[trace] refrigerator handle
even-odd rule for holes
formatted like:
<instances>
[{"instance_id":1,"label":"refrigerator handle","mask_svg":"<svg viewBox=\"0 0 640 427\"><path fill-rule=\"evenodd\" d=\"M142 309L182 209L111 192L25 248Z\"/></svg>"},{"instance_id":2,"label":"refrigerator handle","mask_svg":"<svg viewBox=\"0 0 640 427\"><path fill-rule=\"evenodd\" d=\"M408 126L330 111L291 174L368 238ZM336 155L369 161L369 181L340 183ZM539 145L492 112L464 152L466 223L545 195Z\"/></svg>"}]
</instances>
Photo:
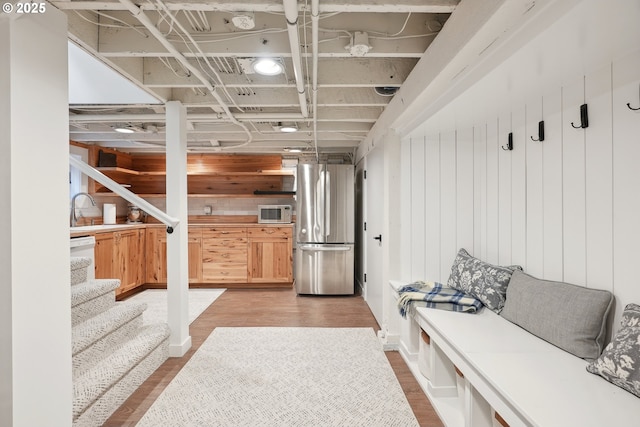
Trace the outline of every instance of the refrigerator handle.
<instances>
[{"instance_id":1,"label":"refrigerator handle","mask_svg":"<svg viewBox=\"0 0 640 427\"><path fill-rule=\"evenodd\" d=\"M341 246L314 245L300 245L302 246L298 246L298 249L305 251L305 250L312 251L329 251L333 252L346 251L350 251L351 249L350 247L345 245Z\"/></svg>"},{"instance_id":2,"label":"refrigerator handle","mask_svg":"<svg viewBox=\"0 0 640 427\"><path fill-rule=\"evenodd\" d=\"M324 229L323 225L324 219L324 213L323 209L324 205L324 176L322 170L316 183L315 211L315 215L314 236L318 228L324 234Z\"/></svg>"},{"instance_id":3,"label":"refrigerator handle","mask_svg":"<svg viewBox=\"0 0 640 427\"><path fill-rule=\"evenodd\" d=\"M325 188L326 192L325 199L325 236L329 236L331 233L331 189L330 174L327 169L325 172Z\"/></svg>"}]
</instances>

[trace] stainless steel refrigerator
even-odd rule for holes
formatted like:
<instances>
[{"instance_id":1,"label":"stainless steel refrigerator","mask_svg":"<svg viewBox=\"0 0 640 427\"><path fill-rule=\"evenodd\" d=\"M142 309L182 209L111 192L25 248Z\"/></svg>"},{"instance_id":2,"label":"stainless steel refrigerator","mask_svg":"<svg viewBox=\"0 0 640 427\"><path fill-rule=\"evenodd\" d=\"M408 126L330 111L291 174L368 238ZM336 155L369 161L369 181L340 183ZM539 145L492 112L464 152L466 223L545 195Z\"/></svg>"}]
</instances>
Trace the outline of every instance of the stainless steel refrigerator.
<instances>
[{"instance_id":1,"label":"stainless steel refrigerator","mask_svg":"<svg viewBox=\"0 0 640 427\"><path fill-rule=\"evenodd\" d=\"M295 285L297 294L335 295L346 295L354 293L354 243L355 239L354 226L355 207L354 202L354 165L300 164L297 169L296 214L296 246Z\"/></svg>"}]
</instances>

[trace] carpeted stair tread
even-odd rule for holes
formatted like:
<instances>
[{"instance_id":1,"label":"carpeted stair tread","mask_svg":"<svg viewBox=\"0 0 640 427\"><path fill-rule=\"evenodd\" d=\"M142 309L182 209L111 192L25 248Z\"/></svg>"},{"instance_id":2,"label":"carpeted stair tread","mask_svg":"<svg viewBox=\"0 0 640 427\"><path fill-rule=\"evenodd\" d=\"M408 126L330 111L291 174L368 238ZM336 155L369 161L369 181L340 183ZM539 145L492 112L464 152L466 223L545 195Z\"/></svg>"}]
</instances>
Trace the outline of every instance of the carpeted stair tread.
<instances>
[{"instance_id":1,"label":"carpeted stair tread","mask_svg":"<svg viewBox=\"0 0 640 427\"><path fill-rule=\"evenodd\" d=\"M78 418L74 418L72 427L94 427L103 425L108 418L130 397L132 393L168 359L169 353L169 337L167 337L151 352L138 364L121 379L107 390L100 398L86 408Z\"/></svg>"},{"instance_id":2,"label":"carpeted stair tread","mask_svg":"<svg viewBox=\"0 0 640 427\"><path fill-rule=\"evenodd\" d=\"M135 336L143 325L143 318L141 313L134 318L125 323L98 340L94 342L83 350L73 354L72 363L72 368L73 378L80 376L101 360L105 358L114 351L117 346Z\"/></svg>"},{"instance_id":3,"label":"carpeted stair tread","mask_svg":"<svg viewBox=\"0 0 640 427\"><path fill-rule=\"evenodd\" d=\"M76 285L71 288L71 307L73 308L81 304L113 291L120 286L120 281L117 279L94 279ZM115 294L114 296L114 302L115 300Z\"/></svg>"},{"instance_id":4,"label":"carpeted stair tread","mask_svg":"<svg viewBox=\"0 0 640 427\"><path fill-rule=\"evenodd\" d=\"M70 260L71 284L72 286L83 282L87 280L87 269L91 263L91 259L88 257L71 257Z\"/></svg>"},{"instance_id":5,"label":"carpeted stair tread","mask_svg":"<svg viewBox=\"0 0 640 427\"><path fill-rule=\"evenodd\" d=\"M115 290L120 286L120 281L116 279L95 279L78 284L71 287L72 327L115 306Z\"/></svg>"},{"instance_id":6,"label":"carpeted stair tread","mask_svg":"<svg viewBox=\"0 0 640 427\"><path fill-rule=\"evenodd\" d=\"M170 332L167 325L162 323L149 325L139 329L137 334L129 340L118 345L111 354L74 380L73 389L73 419L75 420L91 405L95 402L139 364L163 342L168 338Z\"/></svg>"},{"instance_id":7,"label":"carpeted stair tread","mask_svg":"<svg viewBox=\"0 0 640 427\"><path fill-rule=\"evenodd\" d=\"M146 304L118 303L109 309L76 325L72 329L72 354L74 355L82 351L94 343L138 316L147 308Z\"/></svg>"}]
</instances>

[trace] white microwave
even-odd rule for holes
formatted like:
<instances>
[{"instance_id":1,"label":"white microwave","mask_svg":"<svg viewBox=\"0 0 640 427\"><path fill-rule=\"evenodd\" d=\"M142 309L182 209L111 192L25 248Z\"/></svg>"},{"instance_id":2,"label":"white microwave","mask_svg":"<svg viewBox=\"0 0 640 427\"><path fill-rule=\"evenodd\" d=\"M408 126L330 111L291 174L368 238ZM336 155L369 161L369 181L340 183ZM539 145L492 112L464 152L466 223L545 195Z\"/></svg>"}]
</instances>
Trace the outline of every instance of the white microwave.
<instances>
[{"instance_id":1,"label":"white microwave","mask_svg":"<svg viewBox=\"0 0 640 427\"><path fill-rule=\"evenodd\" d=\"M292 206L288 205L258 205L258 223L292 223Z\"/></svg>"}]
</instances>

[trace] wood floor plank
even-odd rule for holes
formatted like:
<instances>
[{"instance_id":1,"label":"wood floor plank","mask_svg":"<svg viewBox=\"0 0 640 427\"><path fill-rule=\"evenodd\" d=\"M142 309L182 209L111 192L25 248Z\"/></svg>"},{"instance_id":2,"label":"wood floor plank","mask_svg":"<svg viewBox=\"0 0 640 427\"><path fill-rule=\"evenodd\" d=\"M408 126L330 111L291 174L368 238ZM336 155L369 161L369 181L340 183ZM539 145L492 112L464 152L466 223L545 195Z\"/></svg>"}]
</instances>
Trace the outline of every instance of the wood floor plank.
<instances>
[{"instance_id":1,"label":"wood floor plank","mask_svg":"<svg viewBox=\"0 0 640 427\"><path fill-rule=\"evenodd\" d=\"M263 326L286 327L370 327L377 331L379 327L362 296L297 296L294 290L244 290L228 289L189 326L192 339L192 347L184 357L169 359L141 385L105 423L103 427L122 427L135 426L155 400L216 327L258 327ZM386 352L387 357L421 426L426 427L442 426L442 423L398 352Z\"/></svg>"}]
</instances>

